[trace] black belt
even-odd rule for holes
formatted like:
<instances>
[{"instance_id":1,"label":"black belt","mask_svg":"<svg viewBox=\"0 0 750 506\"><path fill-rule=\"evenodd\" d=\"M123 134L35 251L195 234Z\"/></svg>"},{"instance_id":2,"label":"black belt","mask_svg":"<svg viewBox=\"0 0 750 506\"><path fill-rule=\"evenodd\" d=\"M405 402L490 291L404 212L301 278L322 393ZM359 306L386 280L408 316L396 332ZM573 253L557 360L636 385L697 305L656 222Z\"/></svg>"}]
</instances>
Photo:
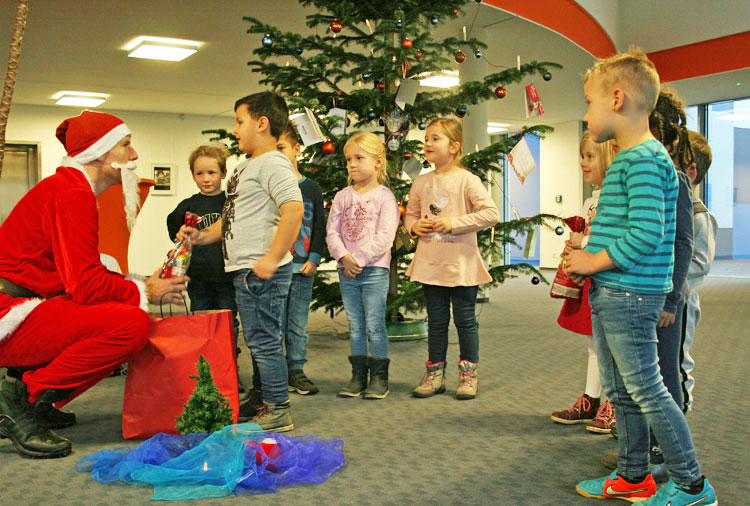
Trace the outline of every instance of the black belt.
<instances>
[{"instance_id":1,"label":"black belt","mask_svg":"<svg viewBox=\"0 0 750 506\"><path fill-rule=\"evenodd\" d=\"M12 297L24 298L28 298L39 297L37 294L27 289L9 281L3 278L0 278L0 292L8 295Z\"/></svg>"}]
</instances>

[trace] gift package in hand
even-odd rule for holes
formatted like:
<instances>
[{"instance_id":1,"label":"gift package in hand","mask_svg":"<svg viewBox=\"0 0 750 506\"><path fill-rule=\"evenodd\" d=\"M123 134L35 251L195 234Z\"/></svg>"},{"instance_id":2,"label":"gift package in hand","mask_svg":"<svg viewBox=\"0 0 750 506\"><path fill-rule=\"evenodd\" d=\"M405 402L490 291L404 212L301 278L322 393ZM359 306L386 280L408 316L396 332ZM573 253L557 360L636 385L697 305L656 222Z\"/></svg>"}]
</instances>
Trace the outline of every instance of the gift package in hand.
<instances>
[{"instance_id":1,"label":"gift package in hand","mask_svg":"<svg viewBox=\"0 0 750 506\"><path fill-rule=\"evenodd\" d=\"M189 267L192 253L192 245L189 237L184 240L177 242L167 255L167 259L162 266L161 278L170 278L185 275ZM189 212L185 212L185 225L189 227L196 228L202 220L199 216Z\"/></svg>"},{"instance_id":2,"label":"gift package in hand","mask_svg":"<svg viewBox=\"0 0 750 506\"><path fill-rule=\"evenodd\" d=\"M581 299L581 286L566 275L563 269L564 259L558 267L554 282L552 284L550 292L550 296L554 298L566 298L576 300ZM563 221L573 232L582 233L585 228L585 219L579 216L567 218Z\"/></svg>"}]
</instances>

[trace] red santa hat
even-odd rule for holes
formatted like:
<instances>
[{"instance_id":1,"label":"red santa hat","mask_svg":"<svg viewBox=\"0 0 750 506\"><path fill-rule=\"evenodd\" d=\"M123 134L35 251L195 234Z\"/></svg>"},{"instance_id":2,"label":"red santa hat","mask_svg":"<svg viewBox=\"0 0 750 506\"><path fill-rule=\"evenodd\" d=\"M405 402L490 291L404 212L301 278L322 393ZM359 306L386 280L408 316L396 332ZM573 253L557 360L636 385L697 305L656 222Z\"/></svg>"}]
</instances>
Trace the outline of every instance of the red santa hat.
<instances>
[{"instance_id":1,"label":"red santa hat","mask_svg":"<svg viewBox=\"0 0 750 506\"><path fill-rule=\"evenodd\" d=\"M132 134L127 126L122 120L111 114L91 111L84 111L78 116L64 120L57 128L56 135L65 148L68 155L82 164L90 162L105 154L126 136Z\"/></svg>"}]
</instances>

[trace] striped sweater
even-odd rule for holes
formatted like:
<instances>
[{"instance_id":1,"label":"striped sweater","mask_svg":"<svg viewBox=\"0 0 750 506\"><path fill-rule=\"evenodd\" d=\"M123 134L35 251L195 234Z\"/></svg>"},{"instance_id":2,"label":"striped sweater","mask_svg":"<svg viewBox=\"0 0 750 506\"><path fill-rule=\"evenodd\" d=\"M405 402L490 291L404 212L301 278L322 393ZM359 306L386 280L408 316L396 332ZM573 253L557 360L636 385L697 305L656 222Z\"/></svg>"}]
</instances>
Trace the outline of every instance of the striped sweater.
<instances>
[{"instance_id":1,"label":"striped sweater","mask_svg":"<svg viewBox=\"0 0 750 506\"><path fill-rule=\"evenodd\" d=\"M607 171L603 182L596 216L592 224L592 230L586 250L593 254L605 249L616 267L591 276L593 280L605 286L642 293L669 293L672 289L672 277L674 258L674 245L676 222L676 201L678 193L678 181L673 163L661 143L652 139L620 152Z\"/></svg>"}]
</instances>

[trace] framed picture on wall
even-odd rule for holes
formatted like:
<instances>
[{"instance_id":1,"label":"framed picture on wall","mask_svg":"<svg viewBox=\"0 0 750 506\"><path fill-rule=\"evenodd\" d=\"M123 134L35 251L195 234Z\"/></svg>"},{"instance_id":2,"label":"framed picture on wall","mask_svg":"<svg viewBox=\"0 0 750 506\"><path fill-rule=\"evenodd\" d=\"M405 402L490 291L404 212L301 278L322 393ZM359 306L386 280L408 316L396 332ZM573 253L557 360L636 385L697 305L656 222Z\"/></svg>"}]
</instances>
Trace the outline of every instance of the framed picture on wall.
<instances>
[{"instance_id":1,"label":"framed picture on wall","mask_svg":"<svg viewBox=\"0 0 750 506\"><path fill-rule=\"evenodd\" d=\"M153 164L153 178L155 183L152 189L151 193L155 195L174 195L176 182L175 180L176 174L175 166L171 164Z\"/></svg>"}]
</instances>

